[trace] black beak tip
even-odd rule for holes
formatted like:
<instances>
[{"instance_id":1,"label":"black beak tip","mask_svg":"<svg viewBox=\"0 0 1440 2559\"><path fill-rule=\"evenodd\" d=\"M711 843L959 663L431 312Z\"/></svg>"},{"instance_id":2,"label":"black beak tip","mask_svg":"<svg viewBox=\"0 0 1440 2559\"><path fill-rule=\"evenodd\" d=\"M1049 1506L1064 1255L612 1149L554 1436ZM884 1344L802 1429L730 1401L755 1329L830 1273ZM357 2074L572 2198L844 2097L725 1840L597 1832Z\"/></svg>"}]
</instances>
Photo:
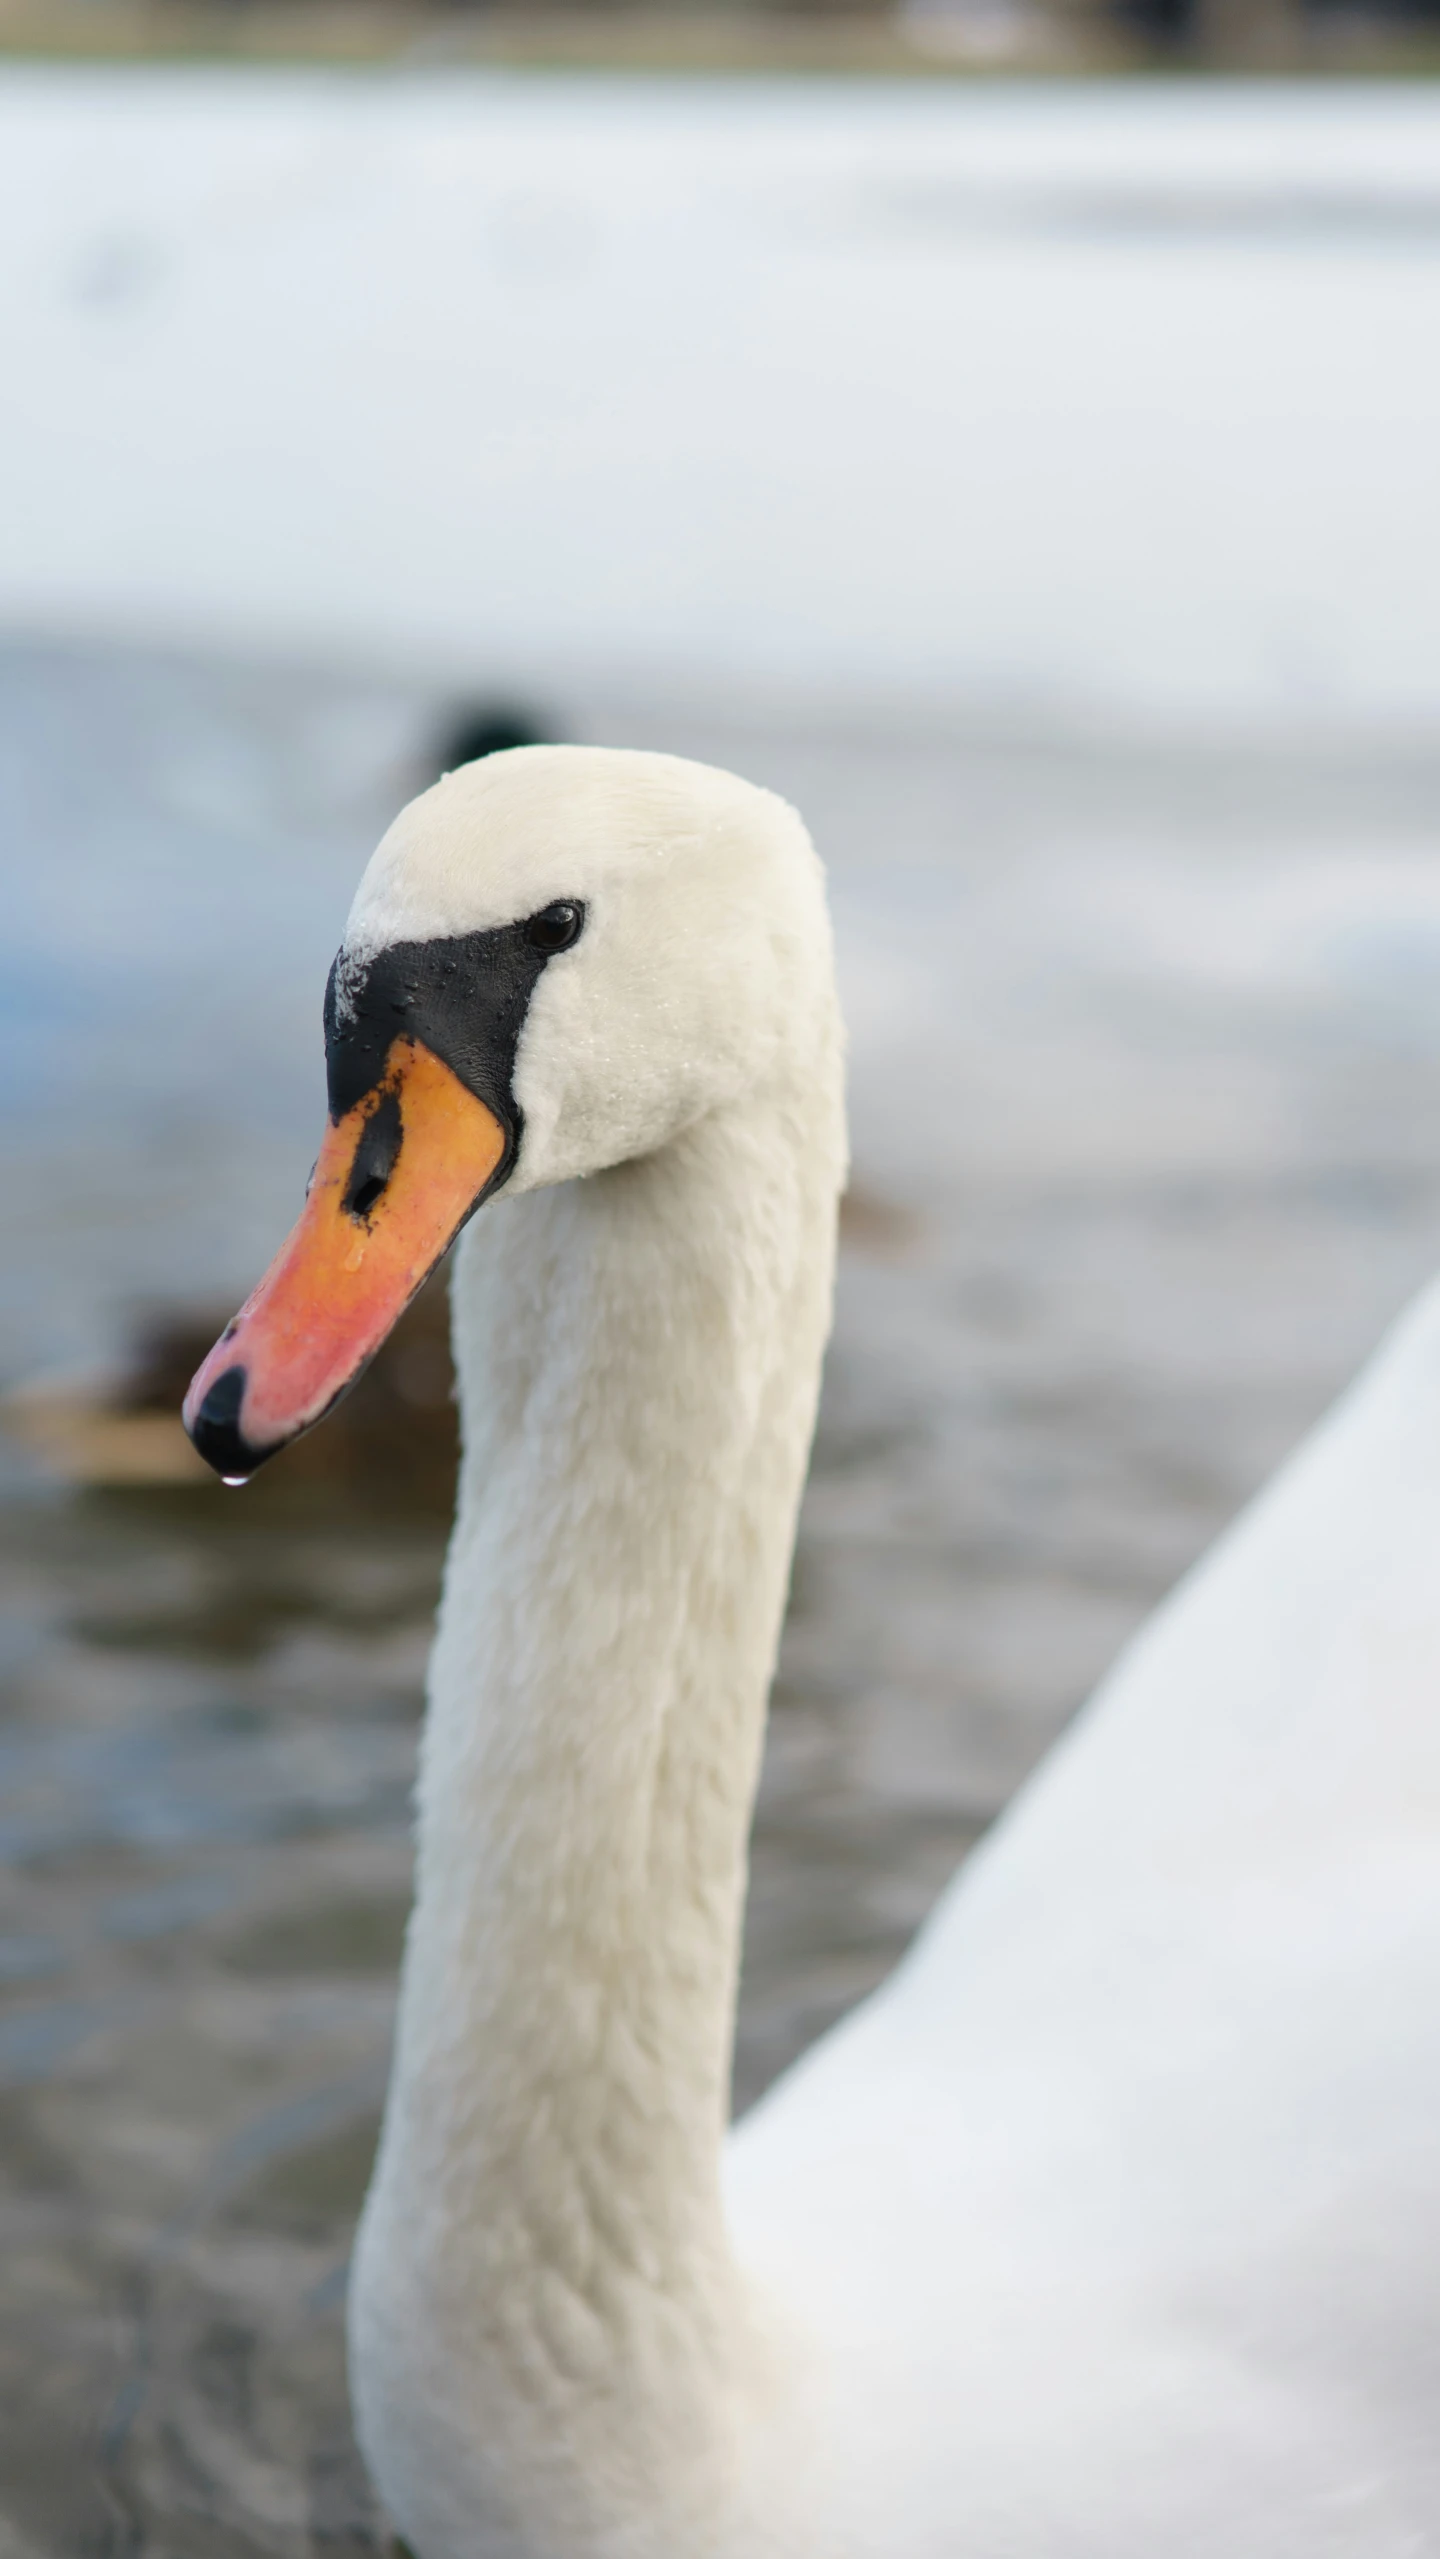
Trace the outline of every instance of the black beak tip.
<instances>
[{"instance_id":1,"label":"black beak tip","mask_svg":"<svg viewBox=\"0 0 1440 2559\"><path fill-rule=\"evenodd\" d=\"M247 1379L245 1367L237 1363L214 1380L186 1426L197 1452L214 1471L228 1481L245 1480L276 1450L254 1448L244 1437L239 1420Z\"/></svg>"}]
</instances>

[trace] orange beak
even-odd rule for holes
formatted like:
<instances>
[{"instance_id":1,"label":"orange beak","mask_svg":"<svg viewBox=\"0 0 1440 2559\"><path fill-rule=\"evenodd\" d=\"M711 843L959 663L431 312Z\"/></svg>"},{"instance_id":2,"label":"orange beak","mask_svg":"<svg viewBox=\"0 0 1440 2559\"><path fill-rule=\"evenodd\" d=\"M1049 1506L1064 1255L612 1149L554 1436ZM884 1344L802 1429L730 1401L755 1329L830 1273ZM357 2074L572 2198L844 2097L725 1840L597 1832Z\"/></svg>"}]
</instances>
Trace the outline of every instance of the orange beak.
<instances>
[{"instance_id":1,"label":"orange beak","mask_svg":"<svg viewBox=\"0 0 1440 2559\"><path fill-rule=\"evenodd\" d=\"M185 1425L201 1455L229 1481L241 1480L327 1413L365 1367L507 1161L511 1139L499 1120L431 1050L408 1036L392 1043L378 1086L328 1128L300 1220L257 1288L196 1373L184 1406Z\"/></svg>"}]
</instances>

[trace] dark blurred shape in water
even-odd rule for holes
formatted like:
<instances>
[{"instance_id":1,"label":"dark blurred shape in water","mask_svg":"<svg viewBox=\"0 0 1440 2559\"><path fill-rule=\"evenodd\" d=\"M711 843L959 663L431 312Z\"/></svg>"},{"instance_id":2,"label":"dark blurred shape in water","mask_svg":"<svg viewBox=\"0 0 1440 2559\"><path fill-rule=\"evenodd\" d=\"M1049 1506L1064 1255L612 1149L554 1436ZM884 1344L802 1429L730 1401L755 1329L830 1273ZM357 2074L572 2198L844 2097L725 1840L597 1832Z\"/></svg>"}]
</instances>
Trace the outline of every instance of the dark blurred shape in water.
<instances>
[{"instance_id":1,"label":"dark blurred shape in water","mask_svg":"<svg viewBox=\"0 0 1440 2559\"><path fill-rule=\"evenodd\" d=\"M372 1509L401 1508L448 1519L453 1502L459 1436L449 1331L448 1274L443 1270L423 1289L362 1375L321 1427L294 1444L280 1467L258 1479L268 1499L303 1497L317 1490ZM233 1309L150 1310L138 1322L128 1364L113 1380L89 1388L50 1382L12 1396L4 1410L11 1427L62 1479L91 1488L174 1485L222 1487L194 1453L180 1423L180 1406L191 1379Z\"/></svg>"},{"instance_id":2,"label":"dark blurred shape in water","mask_svg":"<svg viewBox=\"0 0 1440 2559\"><path fill-rule=\"evenodd\" d=\"M453 707L436 737L434 756L435 779L472 761L516 748L550 742L556 734L555 726L532 708L502 698Z\"/></svg>"}]
</instances>

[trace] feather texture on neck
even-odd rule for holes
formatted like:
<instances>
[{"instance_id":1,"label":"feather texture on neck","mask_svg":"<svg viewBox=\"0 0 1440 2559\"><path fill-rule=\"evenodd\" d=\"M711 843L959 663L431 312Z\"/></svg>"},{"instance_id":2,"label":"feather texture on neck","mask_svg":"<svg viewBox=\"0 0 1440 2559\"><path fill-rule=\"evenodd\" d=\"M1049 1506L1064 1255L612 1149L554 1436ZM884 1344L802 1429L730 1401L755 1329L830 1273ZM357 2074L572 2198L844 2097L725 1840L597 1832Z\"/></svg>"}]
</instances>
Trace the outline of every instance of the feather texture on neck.
<instances>
[{"instance_id":1,"label":"feather texture on neck","mask_svg":"<svg viewBox=\"0 0 1440 2559\"><path fill-rule=\"evenodd\" d=\"M390 2106L357 2261L351 2341L362 2435L398 2522L428 2551L655 2555L707 2549L739 2487L753 2392L770 2370L726 2246L719 2194L749 1819L830 1302L836 1196L844 1170L838 1025L832 1012L793 1079L708 1114L651 1156L486 1211L464 1244L455 1285L467 1456L431 1682L420 1791L419 1866Z\"/></svg>"}]
</instances>

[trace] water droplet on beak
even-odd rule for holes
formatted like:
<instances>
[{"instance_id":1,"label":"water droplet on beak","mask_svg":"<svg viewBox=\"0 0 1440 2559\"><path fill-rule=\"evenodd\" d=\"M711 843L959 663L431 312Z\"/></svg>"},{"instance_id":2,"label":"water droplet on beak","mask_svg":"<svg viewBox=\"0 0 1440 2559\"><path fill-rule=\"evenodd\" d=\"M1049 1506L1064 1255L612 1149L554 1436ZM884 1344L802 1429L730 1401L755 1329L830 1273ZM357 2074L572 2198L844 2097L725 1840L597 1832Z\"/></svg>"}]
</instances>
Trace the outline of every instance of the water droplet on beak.
<instances>
[{"instance_id":1,"label":"water droplet on beak","mask_svg":"<svg viewBox=\"0 0 1440 2559\"><path fill-rule=\"evenodd\" d=\"M250 1479L247 1475L240 1474L222 1476L221 1481L227 1488L239 1488L247 1484Z\"/></svg>"}]
</instances>

